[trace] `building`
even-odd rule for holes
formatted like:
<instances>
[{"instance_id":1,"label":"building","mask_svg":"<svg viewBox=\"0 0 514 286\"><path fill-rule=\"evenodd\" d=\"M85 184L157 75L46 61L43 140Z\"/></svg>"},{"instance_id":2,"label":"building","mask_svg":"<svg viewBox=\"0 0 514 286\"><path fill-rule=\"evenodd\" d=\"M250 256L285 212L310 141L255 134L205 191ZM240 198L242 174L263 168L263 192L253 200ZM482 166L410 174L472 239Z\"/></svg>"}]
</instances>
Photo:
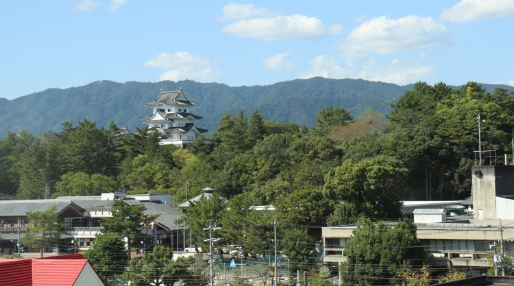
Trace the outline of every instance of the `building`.
<instances>
[{"instance_id":1,"label":"building","mask_svg":"<svg viewBox=\"0 0 514 286\"><path fill-rule=\"evenodd\" d=\"M0 247L5 254L19 253L18 248L18 238L23 236L27 230L27 211L45 211L54 206L59 214L59 218L65 225L65 230L59 241L45 249L46 252L66 252L78 250L87 250L94 242L95 236L100 233L100 223L104 218L112 216L111 209L115 199L123 199L128 205L144 205L146 209L145 213L149 215L159 214L158 218L152 223L151 227L141 232L146 235L141 243L141 247L151 247L155 245L160 245L172 247L178 249L185 247L187 227L177 225L174 221L182 216L182 212L171 206L171 198L169 194L153 194L129 195L120 192L118 193L104 193L100 196L84 196L60 197L55 199L33 200L16 200L0 201Z\"/></svg>"},{"instance_id":2,"label":"building","mask_svg":"<svg viewBox=\"0 0 514 286\"><path fill-rule=\"evenodd\" d=\"M69 255L56 257L35 259L0 259L0 280L1 285L8 286L33 285L42 286L86 286L105 285L101 279L86 259L79 253L74 255Z\"/></svg>"},{"instance_id":3,"label":"building","mask_svg":"<svg viewBox=\"0 0 514 286\"><path fill-rule=\"evenodd\" d=\"M490 267L486 257L491 250L492 243L498 243L503 236L503 247L506 256L514 257L514 212L510 211L514 208L514 166L473 166L471 172L472 180L473 216L466 215L448 216L444 210L459 209L459 201L452 201L440 203L426 202L424 207L422 202L410 203L405 209L404 214L414 213L414 221L417 227L417 236L426 252L429 264L449 267ZM322 227L322 235L324 243L324 262L342 262L346 261L344 249L356 227L355 225ZM466 201L462 201L463 205L467 205Z\"/></svg>"},{"instance_id":4,"label":"building","mask_svg":"<svg viewBox=\"0 0 514 286\"><path fill-rule=\"evenodd\" d=\"M197 102L193 102L186 98L181 88L179 91L161 91L157 99L146 104L147 107L152 107L153 111L152 114L141 118L143 122L160 133L160 144L165 145L172 144L181 147L185 147L190 143L198 139L202 134L207 132L207 129L200 128L195 125L195 121L204 117L192 113L192 108L197 107Z\"/></svg>"}]
</instances>

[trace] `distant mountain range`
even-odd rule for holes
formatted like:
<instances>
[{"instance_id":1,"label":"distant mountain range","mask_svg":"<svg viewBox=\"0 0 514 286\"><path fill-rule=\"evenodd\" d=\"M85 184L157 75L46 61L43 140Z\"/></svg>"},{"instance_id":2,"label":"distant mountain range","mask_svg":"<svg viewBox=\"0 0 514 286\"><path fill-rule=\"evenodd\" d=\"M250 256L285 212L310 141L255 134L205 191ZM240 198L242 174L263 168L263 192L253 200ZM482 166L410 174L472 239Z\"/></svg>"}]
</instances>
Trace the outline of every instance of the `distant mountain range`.
<instances>
[{"instance_id":1,"label":"distant mountain range","mask_svg":"<svg viewBox=\"0 0 514 286\"><path fill-rule=\"evenodd\" d=\"M176 82L166 81L150 83L132 81L124 83L119 83L105 80L93 82L84 86L64 89L53 88L11 100L0 98L0 137L6 137L6 131L19 131L27 129L32 133L39 134L47 130L60 131L63 122L71 121L75 124L85 119L96 122L98 126L108 126L111 120L120 127L128 127L131 132L137 127L144 127L139 118L152 113L151 108L145 107L145 103L155 100L161 90L177 90L182 88L187 98L199 104L191 112L205 117L197 122L197 126L209 129L209 134L215 134L222 115L239 113L240 109L249 116L254 109L258 109L264 119L280 122L293 122L311 127L315 126L315 118L319 111L327 107L342 107L352 112L355 117L368 108L372 108L387 115L391 109L390 105L396 101L405 91L411 89L413 85L400 86L388 83L349 79L316 78L292 80L264 86L253 86L231 87L224 84L212 83L200 83L188 80ZM491 93L498 86L514 92L514 86L482 84Z\"/></svg>"}]
</instances>

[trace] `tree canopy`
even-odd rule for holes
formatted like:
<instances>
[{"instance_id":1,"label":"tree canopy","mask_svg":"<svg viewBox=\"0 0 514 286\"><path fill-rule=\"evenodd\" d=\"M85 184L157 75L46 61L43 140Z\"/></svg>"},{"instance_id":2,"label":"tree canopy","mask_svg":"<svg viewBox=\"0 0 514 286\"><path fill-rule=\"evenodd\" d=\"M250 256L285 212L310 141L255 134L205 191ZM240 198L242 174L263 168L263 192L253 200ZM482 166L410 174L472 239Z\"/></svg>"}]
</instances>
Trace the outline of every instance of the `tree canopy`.
<instances>
[{"instance_id":1,"label":"tree canopy","mask_svg":"<svg viewBox=\"0 0 514 286\"><path fill-rule=\"evenodd\" d=\"M406 267L413 265L422 265L425 254L422 246L416 236L416 228L415 224L407 220L401 221L391 226L388 225L384 222L373 223L370 219L362 219L357 222L357 228L347 243L344 251L347 257L347 261L343 263L342 270L345 285L369 285L379 283L391 283L387 280L393 279Z\"/></svg>"},{"instance_id":2,"label":"tree canopy","mask_svg":"<svg viewBox=\"0 0 514 286\"><path fill-rule=\"evenodd\" d=\"M43 258L44 249L56 245L64 228L63 224L59 219L58 213L55 205L46 211L33 211L35 212L27 211L27 217L28 221L27 223L28 227L27 231L20 241L25 245L35 248L39 248L41 256Z\"/></svg>"}]
</instances>

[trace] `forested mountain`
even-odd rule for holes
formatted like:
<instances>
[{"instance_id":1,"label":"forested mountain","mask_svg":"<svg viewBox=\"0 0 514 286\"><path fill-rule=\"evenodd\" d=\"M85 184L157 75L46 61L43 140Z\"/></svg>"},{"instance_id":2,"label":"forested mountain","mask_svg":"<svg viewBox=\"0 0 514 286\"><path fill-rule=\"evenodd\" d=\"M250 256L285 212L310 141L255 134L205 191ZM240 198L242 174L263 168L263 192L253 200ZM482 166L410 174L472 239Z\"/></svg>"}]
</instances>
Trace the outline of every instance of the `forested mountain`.
<instances>
[{"instance_id":1,"label":"forested mountain","mask_svg":"<svg viewBox=\"0 0 514 286\"><path fill-rule=\"evenodd\" d=\"M10 101L0 97L0 138L5 137L7 131L19 131L27 129L35 135L48 130L59 132L62 128L62 123L68 121L76 123L85 119L96 122L97 126L107 127L111 121L120 126L125 126L132 130L143 125L139 118L151 113L151 109L143 105L156 99L160 90L177 90L182 88L190 100L198 102L198 107L193 111L205 118L197 123L201 127L209 129L209 134L214 134L222 116L226 114L235 114L242 110L247 116L255 109L259 110L264 119L280 122L293 122L303 126L314 127L315 117L321 109L332 106L345 108L356 117L364 110L371 108L387 115L391 110L391 105L407 90L413 89L413 85L401 86L388 83L349 79L328 79L319 77L304 80L300 79L263 86L251 86L231 87L224 84L212 83L200 83L188 80L176 82L166 81L153 83L133 82L119 83L105 80L93 82L85 86L62 89L53 88L21 97ZM514 87L487 84L482 86L491 93L498 86L513 91Z\"/></svg>"},{"instance_id":2,"label":"forested mountain","mask_svg":"<svg viewBox=\"0 0 514 286\"><path fill-rule=\"evenodd\" d=\"M96 122L98 126L107 127L111 120L119 126L127 126L132 132L136 126L143 127L139 118L151 113L151 109L143 105L154 100L158 95L160 90L177 90L182 87L187 97L198 103L195 113L205 117L197 125L210 129L209 135L215 132L222 116L227 113L235 114L242 110L248 116L253 109L258 109L265 120L275 120L279 122L293 122L311 127L315 124L314 118L321 109L331 106L342 107L350 111L356 116L366 109L372 108L387 115L390 110L390 106L407 88L392 84L348 79L339 80L320 78L313 78L306 80L294 80L265 86L233 87L216 83L200 83L188 80L176 82L165 81L154 83L133 82L119 83L108 81L96 81L84 86L64 89L49 89L9 101L0 98L0 136L5 137L6 131L19 131L27 129L35 135L47 130L61 131L63 122L70 121L76 123L85 119Z\"/></svg>"}]
</instances>

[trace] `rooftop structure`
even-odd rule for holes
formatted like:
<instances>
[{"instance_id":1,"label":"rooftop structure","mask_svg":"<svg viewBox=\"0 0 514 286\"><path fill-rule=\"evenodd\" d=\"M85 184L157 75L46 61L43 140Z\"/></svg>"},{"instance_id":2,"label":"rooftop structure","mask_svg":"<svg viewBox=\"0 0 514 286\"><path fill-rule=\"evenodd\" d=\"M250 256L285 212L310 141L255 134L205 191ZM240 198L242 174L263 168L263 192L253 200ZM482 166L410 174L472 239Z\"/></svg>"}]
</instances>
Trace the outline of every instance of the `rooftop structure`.
<instances>
[{"instance_id":1,"label":"rooftop structure","mask_svg":"<svg viewBox=\"0 0 514 286\"><path fill-rule=\"evenodd\" d=\"M161 91L157 99L146 104L147 107L152 107L153 111L152 114L142 117L141 120L151 128L153 128L160 133L160 144L165 145L172 144L180 147L184 147L188 144L198 139L200 135L207 132L207 129L200 128L195 125L195 121L204 117L191 113L191 109L198 104L186 98L181 88L179 91Z\"/></svg>"}]
</instances>

